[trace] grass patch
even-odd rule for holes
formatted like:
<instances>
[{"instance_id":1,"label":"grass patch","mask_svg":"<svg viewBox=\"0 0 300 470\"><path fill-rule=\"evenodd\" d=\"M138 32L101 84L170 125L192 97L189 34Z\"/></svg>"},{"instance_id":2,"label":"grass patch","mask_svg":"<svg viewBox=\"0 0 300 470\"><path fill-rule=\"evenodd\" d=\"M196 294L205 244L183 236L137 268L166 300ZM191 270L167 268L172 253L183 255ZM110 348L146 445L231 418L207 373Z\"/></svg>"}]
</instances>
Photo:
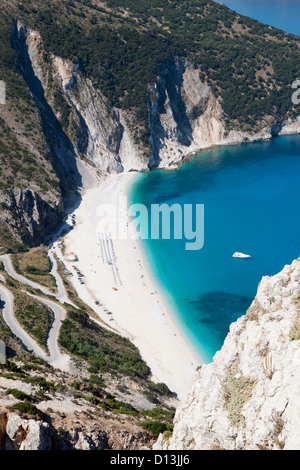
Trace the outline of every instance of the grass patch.
<instances>
[{"instance_id":1,"label":"grass patch","mask_svg":"<svg viewBox=\"0 0 300 470\"><path fill-rule=\"evenodd\" d=\"M291 341L300 339L300 314L298 314L295 319L293 326L290 329L289 333L289 337Z\"/></svg>"},{"instance_id":2,"label":"grass patch","mask_svg":"<svg viewBox=\"0 0 300 470\"><path fill-rule=\"evenodd\" d=\"M246 403L251 397L254 388L256 384L256 381L250 377L242 376L237 367L229 372L226 382L223 387L223 397L225 404L225 408L227 409L232 426L241 426L244 422L244 418L241 412L243 408Z\"/></svg>"},{"instance_id":3,"label":"grass patch","mask_svg":"<svg viewBox=\"0 0 300 470\"><path fill-rule=\"evenodd\" d=\"M48 288L55 293L56 290L56 285L55 278L50 274L51 268L51 264L49 259L47 255L47 248L42 245L24 253L20 253L11 255L12 262L16 271L27 278Z\"/></svg>"}]
</instances>

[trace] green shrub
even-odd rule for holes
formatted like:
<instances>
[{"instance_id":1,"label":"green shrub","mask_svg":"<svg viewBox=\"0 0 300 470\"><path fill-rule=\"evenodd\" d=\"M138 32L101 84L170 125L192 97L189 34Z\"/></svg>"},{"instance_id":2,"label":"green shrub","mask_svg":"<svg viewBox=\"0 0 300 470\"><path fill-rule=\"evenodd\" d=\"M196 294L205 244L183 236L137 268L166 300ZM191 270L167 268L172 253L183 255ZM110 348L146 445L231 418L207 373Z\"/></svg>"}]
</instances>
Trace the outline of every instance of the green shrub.
<instances>
[{"instance_id":1,"label":"green shrub","mask_svg":"<svg viewBox=\"0 0 300 470\"><path fill-rule=\"evenodd\" d=\"M85 360L90 364L88 369L95 381L96 374L108 372L137 377L147 378L149 374L149 369L146 363L142 359L138 349L128 339L104 329L92 321L84 310L79 311L77 310L69 309L67 318L62 323L59 340L60 344L72 354Z\"/></svg>"},{"instance_id":2,"label":"green shrub","mask_svg":"<svg viewBox=\"0 0 300 470\"><path fill-rule=\"evenodd\" d=\"M19 402L13 405L12 407L13 409L22 413L23 413L35 416L35 417L42 418L44 415L36 406L31 403L27 401L23 401L25 402Z\"/></svg>"},{"instance_id":3,"label":"green shrub","mask_svg":"<svg viewBox=\"0 0 300 470\"><path fill-rule=\"evenodd\" d=\"M56 387L53 383L48 381L43 377L27 377L23 379L23 382L33 384L31 385L37 386L41 388L46 391L54 390L57 388Z\"/></svg>"},{"instance_id":4,"label":"green shrub","mask_svg":"<svg viewBox=\"0 0 300 470\"><path fill-rule=\"evenodd\" d=\"M158 383L156 384L150 383L149 386L150 389L162 395L169 397L173 397L174 395L165 383Z\"/></svg>"},{"instance_id":5,"label":"green shrub","mask_svg":"<svg viewBox=\"0 0 300 470\"><path fill-rule=\"evenodd\" d=\"M163 422L157 421L148 421L150 422L145 422L141 424L143 428L149 430L153 435L156 439L158 437L160 433L164 433L166 431L171 431L173 430L173 426L169 424Z\"/></svg>"},{"instance_id":6,"label":"green shrub","mask_svg":"<svg viewBox=\"0 0 300 470\"><path fill-rule=\"evenodd\" d=\"M7 395L11 395L15 398L19 400L25 400L29 402L32 402L33 400L33 398L27 394L17 389L8 389L6 392Z\"/></svg>"},{"instance_id":7,"label":"green shrub","mask_svg":"<svg viewBox=\"0 0 300 470\"><path fill-rule=\"evenodd\" d=\"M158 401L154 394L153 393L148 391L149 390L144 390L143 393L149 402L154 403L152 404L157 404L158 402Z\"/></svg>"},{"instance_id":8,"label":"green shrub","mask_svg":"<svg viewBox=\"0 0 300 470\"><path fill-rule=\"evenodd\" d=\"M21 368L17 366L14 362L7 360L6 360L5 364L0 364L0 370L3 369L7 370L14 373L23 373Z\"/></svg>"},{"instance_id":9,"label":"green shrub","mask_svg":"<svg viewBox=\"0 0 300 470\"><path fill-rule=\"evenodd\" d=\"M89 381L93 384L95 384L99 386L104 388L105 386L105 384L104 380L100 377L96 375L92 374L93 375L90 375Z\"/></svg>"}]
</instances>

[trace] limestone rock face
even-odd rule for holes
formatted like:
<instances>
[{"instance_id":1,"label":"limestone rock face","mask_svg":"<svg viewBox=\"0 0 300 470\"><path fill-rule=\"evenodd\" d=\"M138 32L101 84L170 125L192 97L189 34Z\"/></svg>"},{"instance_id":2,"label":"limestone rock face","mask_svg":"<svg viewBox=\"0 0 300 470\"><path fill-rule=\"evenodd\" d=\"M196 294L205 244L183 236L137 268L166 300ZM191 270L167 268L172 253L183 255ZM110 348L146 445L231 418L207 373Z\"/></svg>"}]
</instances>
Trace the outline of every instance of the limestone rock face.
<instances>
[{"instance_id":1,"label":"limestone rock face","mask_svg":"<svg viewBox=\"0 0 300 470\"><path fill-rule=\"evenodd\" d=\"M279 123L269 119L269 123L257 123L259 131L253 132L242 131L238 128L226 131L224 114L221 99L213 94L211 88L200 79L200 69L195 68L188 60L169 60L162 65L160 75L157 81L152 87L149 94L149 121L151 132L151 156L149 164L149 168L173 168L180 164L186 156L196 153L201 150L217 145L230 145L270 139L275 135L291 134L300 133L300 122L299 118L289 120Z\"/></svg>"},{"instance_id":2,"label":"limestone rock face","mask_svg":"<svg viewBox=\"0 0 300 470\"><path fill-rule=\"evenodd\" d=\"M29 190L14 192L12 189L9 194L9 206L11 214L14 216L15 222L23 233L23 240L26 240L27 244L30 245L39 241L41 242L52 232L53 227L57 226L62 222L63 218L62 214L63 210L63 204L61 203L53 207L43 200L38 193Z\"/></svg>"},{"instance_id":3,"label":"limestone rock face","mask_svg":"<svg viewBox=\"0 0 300 470\"><path fill-rule=\"evenodd\" d=\"M154 446L155 449L206 449L246 450L271 449L297 450L300 446L300 432L299 428L300 410L300 258L274 276L263 278L258 288L257 294L246 315L233 324L221 350L216 353L212 363L202 366L189 393L177 410L174 423L174 431L170 440L161 436Z\"/></svg>"},{"instance_id":4,"label":"limestone rock face","mask_svg":"<svg viewBox=\"0 0 300 470\"><path fill-rule=\"evenodd\" d=\"M79 122L77 138L77 148L80 153L87 155L90 160L98 167L109 173L123 171L123 167L119 155L119 148L123 130L118 118L117 114L100 93L93 85L91 81L83 76L78 67L74 66L67 61L54 56L53 61L54 69L61 82L67 98L79 117Z\"/></svg>"},{"instance_id":5,"label":"limestone rock face","mask_svg":"<svg viewBox=\"0 0 300 470\"><path fill-rule=\"evenodd\" d=\"M126 113L113 107L87 77L81 72L80 67L58 57L53 57L52 60L54 77L61 87L66 99L72 110L77 129L75 145L77 153L85 156L98 169L105 174L116 173L132 170L147 170L147 157L144 151L134 144L134 140L128 128L126 120Z\"/></svg>"},{"instance_id":6,"label":"limestone rock face","mask_svg":"<svg viewBox=\"0 0 300 470\"><path fill-rule=\"evenodd\" d=\"M6 435L4 447L5 450L50 450L52 446L51 439L51 429L49 424L31 419L23 419L15 413L8 416L5 429Z\"/></svg>"},{"instance_id":7,"label":"limestone rock face","mask_svg":"<svg viewBox=\"0 0 300 470\"><path fill-rule=\"evenodd\" d=\"M74 64L69 60L52 55L50 59L50 67L44 63L43 46L39 33L28 28L17 21L14 36L14 42L23 71L24 76L43 114L42 116L49 126L48 140L56 159L56 165L60 165L62 173L71 171L76 174L77 158L82 156L92 163L96 168L105 173L111 173L120 172L127 168L127 156L123 151L124 144L123 140L127 141L129 132L119 110L115 109L106 99L89 78L82 73L78 64ZM132 145L131 150L134 155L127 155L130 160L134 157L134 169L147 169L147 161L144 155L136 146ZM69 126L63 126L62 132L58 132L57 122L62 122L62 108L69 111ZM57 127L55 139L50 128ZM59 92L61 107L55 98ZM74 182L80 185L80 178L76 177Z\"/></svg>"}]
</instances>

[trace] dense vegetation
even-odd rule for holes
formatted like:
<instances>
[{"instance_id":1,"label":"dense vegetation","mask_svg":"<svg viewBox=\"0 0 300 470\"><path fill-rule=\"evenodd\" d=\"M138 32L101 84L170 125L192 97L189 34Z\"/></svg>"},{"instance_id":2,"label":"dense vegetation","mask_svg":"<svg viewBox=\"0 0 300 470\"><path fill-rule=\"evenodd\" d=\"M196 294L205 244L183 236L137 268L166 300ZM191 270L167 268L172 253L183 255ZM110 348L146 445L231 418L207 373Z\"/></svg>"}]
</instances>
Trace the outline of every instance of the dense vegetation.
<instances>
[{"instance_id":1,"label":"dense vegetation","mask_svg":"<svg viewBox=\"0 0 300 470\"><path fill-rule=\"evenodd\" d=\"M146 378L149 374L149 368L142 359L138 350L129 340L102 328L90 320L88 315L84 310L80 311L69 309L68 318L63 321L59 339L60 345L72 354L87 361L90 365L89 372L93 374L109 372L127 375L134 377L139 377Z\"/></svg>"},{"instance_id":2,"label":"dense vegetation","mask_svg":"<svg viewBox=\"0 0 300 470\"><path fill-rule=\"evenodd\" d=\"M125 108L135 108L139 120L147 121L147 89L157 78L161 63L173 57L187 58L202 71L202 79L207 80L223 101L223 108L228 120L239 120L252 127L258 118L268 115L278 118L294 111L291 100L291 83L300 76L299 39L274 28L263 25L256 21L241 16L221 5L209 0L106 0L107 3L88 0L74 1L44 1L25 0L18 6L20 16L40 31L47 51L77 62L113 105Z\"/></svg>"},{"instance_id":3,"label":"dense vegetation","mask_svg":"<svg viewBox=\"0 0 300 470\"><path fill-rule=\"evenodd\" d=\"M26 293L14 291L14 305L16 318L22 326L32 337L36 339L40 346L45 350L47 350L47 345L48 335L54 320L54 315L51 309L34 298L27 296Z\"/></svg>"},{"instance_id":4,"label":"dense vegetation","mask_svg":"<svg viewBox=\"0 0 300 470\"><path fill-rule=\"evenodd\" d=\"M0 183L0 189L7 189L18 185L23 186L27 185L34 180L36 185L40 186L40 192L45 194L57 190L59 182L50 167L46 166L47 151L40 123L36 104L30 93L18 67L15 54L10 44L10 37L12 25L12 19L9 15L0 17L0 79L6 83L6 105L0 105L0 160L1 164Z\"/></svg>"}]
</instances>

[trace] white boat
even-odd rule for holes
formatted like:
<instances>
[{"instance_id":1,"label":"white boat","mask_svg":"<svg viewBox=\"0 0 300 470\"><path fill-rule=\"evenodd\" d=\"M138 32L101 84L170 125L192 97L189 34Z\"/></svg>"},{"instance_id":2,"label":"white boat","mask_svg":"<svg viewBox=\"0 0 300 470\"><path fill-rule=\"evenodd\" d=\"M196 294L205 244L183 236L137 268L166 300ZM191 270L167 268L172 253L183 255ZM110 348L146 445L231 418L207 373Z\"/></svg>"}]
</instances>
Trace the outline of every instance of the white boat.
<instances>
[{"instance_id":1,"label":"white boat","mask_svg":"<svg viewBox=\"0 0 300 470\"><path fill-rule=\"evenodd\" d=\"M235 252L232 256L235 258L251 258L251 256L250 255L238 252Z\"/></svg>"}]
</instances>

